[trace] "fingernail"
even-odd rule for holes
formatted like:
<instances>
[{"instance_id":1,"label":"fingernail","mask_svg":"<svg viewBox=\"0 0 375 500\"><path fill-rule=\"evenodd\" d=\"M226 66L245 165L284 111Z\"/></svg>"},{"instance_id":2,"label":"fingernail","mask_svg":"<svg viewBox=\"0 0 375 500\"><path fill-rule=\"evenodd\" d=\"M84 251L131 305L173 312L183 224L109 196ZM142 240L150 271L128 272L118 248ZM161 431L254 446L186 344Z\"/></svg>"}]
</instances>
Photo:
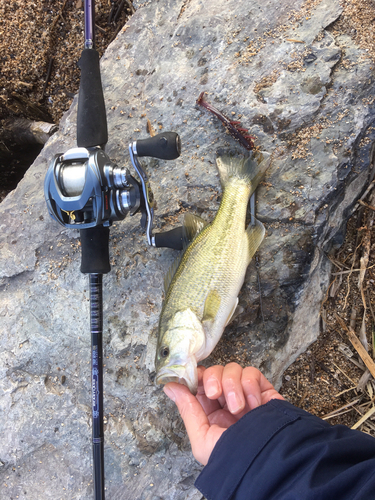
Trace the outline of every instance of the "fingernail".
<instances>
[{"instance_id":1,"label":"fingernail","mask_svg":"<svg viewBox=\"0 0 375 500\"><path fill-rule=\"evenodd\" d=\"M220 388L218 383L216 379L212 378L208 380L207 381L205 385L205 393L208 398L212 398L216 396L220 393Z\"/></svg>"},{"instance_id":2,"label":"fingernail","mask_svg":"<svg viewBox=\"0 0 375 500\"><path fill-rule=\"evenodd\" d=\"M174 403L176 399L176 396L174 392L170 387L166 386L164 386L163 389L164 392Z\"/></svg>"},{"instance_id":3,"label":"fingernail","mask_svg":"<svg viewBox=\"0 0 375 500\"><path fill-rule=\"evenodd\" d=\"M243 402L237 395L234 391L227 393L227 399L226 397L228 407L230 412L235 414L236 413L243 409L244 404L243 403Z\"/></svg>"},{"instance_id":4,"label":"fingernail","mask_svg":"<svg viewBox=\"0 0 375 500\"><path fill-rule=\"evenodd\" d=\"M254 409L260 406L260 402L258 400L254 395L251 394L247 396L247 398L250 409Z\"/></svg>"}]
</instances>

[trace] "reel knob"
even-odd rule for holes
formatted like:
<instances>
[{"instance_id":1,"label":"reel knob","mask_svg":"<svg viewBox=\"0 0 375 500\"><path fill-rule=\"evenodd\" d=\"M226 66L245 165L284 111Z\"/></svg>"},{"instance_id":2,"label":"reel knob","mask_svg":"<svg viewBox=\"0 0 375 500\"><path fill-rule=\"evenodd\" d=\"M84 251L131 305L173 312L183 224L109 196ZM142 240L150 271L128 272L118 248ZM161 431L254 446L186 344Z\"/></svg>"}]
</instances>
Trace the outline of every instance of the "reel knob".
<instances>
[{"instance_id":1,"label":"reel knob","mask_svg":"<svg viewBox=\"0 0 375 500\"><path fill-rule=\"evenodd\" d=\"M181 153L181 143L179 135L174 132L165 132L147 139L134 141L132 145L133 152L136 156L141 157L149 156L161 159L170 160L178 158Z\"/></svg>"}]
</instances>

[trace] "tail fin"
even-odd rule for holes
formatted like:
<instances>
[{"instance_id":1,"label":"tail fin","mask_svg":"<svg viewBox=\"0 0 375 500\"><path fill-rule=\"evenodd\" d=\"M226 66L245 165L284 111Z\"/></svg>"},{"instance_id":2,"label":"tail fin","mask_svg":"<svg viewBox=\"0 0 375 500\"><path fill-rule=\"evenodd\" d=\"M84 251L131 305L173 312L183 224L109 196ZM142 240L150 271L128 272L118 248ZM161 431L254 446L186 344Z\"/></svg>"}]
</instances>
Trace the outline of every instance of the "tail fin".
<instances>
[{"instance_id":1,"label":"tail fin","mask_svg":"<svg viewBox=\"0 0 375 500\"><path fill-rule=\"evenodd\" d=\"M271 154L264 152L258 152L247 158L233 155L225 155L217 158L216 162L220 177L221 182L223 189L233 180L238 179L243 179L246 183L251 184L251 192L254 191L270 165L271 159Z\"/></svg>"}]
</instances>

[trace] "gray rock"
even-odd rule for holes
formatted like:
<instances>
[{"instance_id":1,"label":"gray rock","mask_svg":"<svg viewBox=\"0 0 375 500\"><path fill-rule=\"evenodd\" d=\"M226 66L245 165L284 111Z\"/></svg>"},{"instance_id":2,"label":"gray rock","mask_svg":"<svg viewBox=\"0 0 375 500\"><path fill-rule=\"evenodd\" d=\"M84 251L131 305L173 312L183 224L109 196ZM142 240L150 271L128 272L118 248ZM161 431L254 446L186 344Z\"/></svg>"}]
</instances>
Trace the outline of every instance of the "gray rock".
<instances>
[{"instance_id":1,"label":"gray rock","mask_svg":"<svg viewBox=\"0 0 375 500\"><path fill-rule=\"evenodd\" d=\"M101 61L109 130L108 155L120 165L130 166L126 147L131 140L146 137L147 119L156 130L174 130L182 136L183 152L178 161L144 161L157 202L156 230L168 230L180 223L186 209L212 220L219 204L220 188L214 161L219 148L241 149L215 118L194 104L201 91L206 91L206 99L249 129L261 149L275 153L273 165L257 194L257 213L268 229L256 261L250 266L239 300L244 312L227 329L208 363L233 361L259 366L278 386L284 370L319 334L319 308L329 283L330 265L327 254L342 243L347 219L372 176L370 154L373 141L372 64L347 35L334 36L328 27L341 15L339 0L323 1L314 11L303 11L303 1L264 1L183 0L137 2L138 10L105 53ZM79 234L56 224L49 218L43 195L44 176L53 155L75 145L77 100L18 187L0 204L0 293L0 411L8 417L0 419L2 499L92 499L89 309L88 278L80 273ZM174 406L151 381L157 326L161 306L163 278L177 251L148 248L137 216L112 225L111 234L111 272L104 277L105 423L106 486L108 499L197 500L203 498L193 485L201 467L192 457L184 429ZM298 19L290 18L291 9L304 14Z\"/></svg>"}]
</instances>

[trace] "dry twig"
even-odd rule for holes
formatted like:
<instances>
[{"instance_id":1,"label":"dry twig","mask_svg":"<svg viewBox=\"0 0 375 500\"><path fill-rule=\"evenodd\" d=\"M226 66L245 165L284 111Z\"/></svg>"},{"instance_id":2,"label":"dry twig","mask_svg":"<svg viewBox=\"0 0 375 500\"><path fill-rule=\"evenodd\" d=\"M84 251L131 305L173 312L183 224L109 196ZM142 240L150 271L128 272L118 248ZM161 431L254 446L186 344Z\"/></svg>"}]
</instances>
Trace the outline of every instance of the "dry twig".
<instances>
[{"instance_id":1,"label":"dry twig","mask_svg":"<svg viewBox=\"0 0 375 500\"><path fill-rule=\"evenodd\" d=\"M356 429L361 425L369 418L375 413L375 406L374 406L367 411L365 415L361 416L363 417L350 428L355 429Z\"/></svg>"},{"instance_id":2,"label":"dry twig","mask_svg":"<svg viewBox=\"0 0 375 500\"><path fill-rule=\"evenodd\" d=\"M350 278L352 273L354 269L356 258L357 251L360 246L360 245L361 244L357 245L354 252L352 264L351 268L351 272L348 274L347 279L347 293L345 297L344 305L343 306L343 310L345 310L347 306L347 302L350 292Z\"/></svg>"},{"instance_id":3,"label":"dry twig","mask_svg":"<svg viewBox=\"0 0 375 500\"><path fill-rule=\"evenodd\" d=\"M340 316L335 312L335 317L341 326L347 333L348 337L350 341L369 370L372 376L375 378L375 363L369 355L364 347L351 328L347 326Z\"/></svg>"},{"instance_id":4,"label":"dry twig","mask_svg":"<svg viewBox=\"0 0 375 500\"><path fill-rule=\"evenodd\" d=\"M363 392L365 389L365 388L371 377L371 374L369 370L367 368L363 373L357 385L357 389L359 392Z\"/></svg>"},{"instance_id":5,"label":"dry twig","mask_svg":"<svg viewBox=\"0 0 375 500\"><path fill-rule=\"evenodd\" d=\"M361 399L362 398L356 398L356 399L347 404L346 404L339 408L329 413L322 417L323 421L324 420L338 416L342 410L345 410L352 407L358 403Z\"/></svg>"}]
</instances>

